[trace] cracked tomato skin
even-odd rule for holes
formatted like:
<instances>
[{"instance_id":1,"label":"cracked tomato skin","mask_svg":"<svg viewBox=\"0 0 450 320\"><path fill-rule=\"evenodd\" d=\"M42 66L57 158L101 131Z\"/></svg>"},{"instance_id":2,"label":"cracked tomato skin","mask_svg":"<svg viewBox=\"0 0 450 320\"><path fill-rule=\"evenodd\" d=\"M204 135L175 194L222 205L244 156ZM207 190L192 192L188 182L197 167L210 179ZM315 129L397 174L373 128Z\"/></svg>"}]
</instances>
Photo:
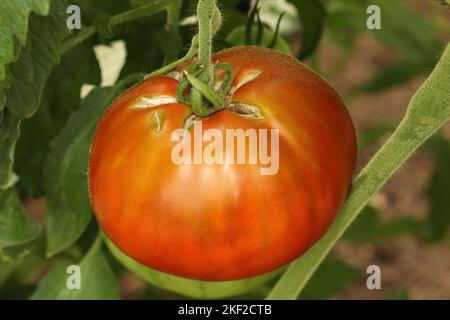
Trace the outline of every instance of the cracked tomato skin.
<instances>
[{"instance_id":1,"label":"cracked tomato skin","mask_svg":"<svg viewBox=\"0 0 450 320\"><path fill-rule=\"evenodd\" d=\"M202 121L203 130L214 128L223 131L227 128L279 129L279 172L274 175L260 175L260 165L232 165L208 164L177 165L171 161L171 151L175 143L171 139L172 132L181 127L188 113L187 105L176 103L145 109L134 109L130 107L140 95L161 95L174 96L178 81L164 76L147 79L129 89L113 102L98 125L92 143L89 166L89 189L92 206L101 227L114 244L130 257L143 264L157 270L184 277L212 281L242 279L271 271L297 258L315 243L329 227L343 202L351 183L356 160L356 141L353 125L345 106L335 90L321 78L295 59L279 52L259 47L236 47L216 54L212 60L229 63L235 72L234 85L251 72L261 72L259 77L243 85L235 93L231 101L259 106L264 120L252 120L230 112L219 112Z\"/></svg>"}]
</instances>

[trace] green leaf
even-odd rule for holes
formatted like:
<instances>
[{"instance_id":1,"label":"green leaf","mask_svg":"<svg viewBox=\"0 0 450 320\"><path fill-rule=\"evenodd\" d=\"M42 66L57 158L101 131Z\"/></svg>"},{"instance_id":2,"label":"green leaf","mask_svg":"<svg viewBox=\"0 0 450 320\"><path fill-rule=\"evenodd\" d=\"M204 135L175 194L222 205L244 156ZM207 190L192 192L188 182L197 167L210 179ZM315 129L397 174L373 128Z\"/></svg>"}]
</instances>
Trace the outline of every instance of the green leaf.
<instances>
[{"instance_id":1,"label":"green leaf","mask_svg":"<svg viewBox=\"0 0 450 320\"><path fill-rule=\"evenodd\" d=\"M356 35L362 32L369 32L390 48L393 48L409 60L421 61L425 61L433 58L440 48L439 41L433 34L433 30L426 19L411 9L404 1L398 0L385 1L383 0L336 0L328 2L326 22L329 27L331 39L346 47L352 44ZM369 30L366 26L366 21L369 16L365 11L369 5L378 5L381 10L381 30Z\"/></svg>"},{"instance_id":2,"label":"green leaf","mask_svg":"<svg viewBox=\"0 0 450 320\"><path fill-rule=\"evenodd\" d=\"M229 33L225 40L230 46L234 46L243 45L245 42L245 26L239 26L233 30ZM281 35L278 35L275 45L273 49L281 51L286 53L292 56L292 52L288 43L284 39ZM262 47L267 47L270 43L274 35L274 31L273 31L266 27L264 27L263 37L262 42ZM252 38L256 38L257 28L252 28Z\"/></svg>"},{"instance_id":3,"label":"green leaf","mask_svg":"<svg viewBox=\"0 0 450 320\"><path fill-rule=\"evenodd\" d=\"M369 147L378 141L382 137L387 134L392 132L395 128L395 125L393 123L385 122L381 122L359 134L357 138L358 138L358 149L360 153L364 149Z\"/></svg>"},{"instance_id":4,"label":"green leaf","mask_svg":"<svg viewBox=\"0 0 450 320\"><path fill-rule=\"evenodd\" d=\"M368 202L371 196L381 188L384 184L397 170L427 139L447 122L450 118L450 45L448 45L439 62L432 73L411 100L404 118L386 143L371 160L367 166L361 171L348 196L341 211L330 228L322 238L302 256L292 263L268 296L267 299L295 299L300 293L309 279L334 245Z\"/></svg>"},{"instance_id":5,"label":"green leaf","mask_svg":"<svg viewBox=\"0 0 450 320\"><path fill-rule=\"evenodd\" d=\"M6 263L0 262L0 299L1 299L3 295L2 293L4 285L8 280L10 278L14 271L17 267L19 263Z\"/></svg>"},{"instance_id":6,"label":"green leaf","mask_svg":"<svg viewBox=\"0 0 450 320\"><path fill-rule=\"evenodd\" d=\"M388 293L384 298L384 300L410 300L410 298L407 290L403 289Z\"/></svg>"},{"instance_id":7,"label":"green leaf","mask_svg":"<svg viewBox=\"0 0 450 320\"><path fill-rule=\"evenodd\" d=\"M71 0L70 3L77 5L81 8L82 12L82 23L88 26L98 24L104 22L105 16L111 16L119 14L132 8L129 3L129 1L105 0L100 1L84 0ZM141 5L148 4L149 0L145 0L146 3L144 3Z\"/></svg>"},{"instance_id":8,"label":"green leaf","mask_svg":"<svg viewBox=\"0 0 450 320\"><path fill-rule=\"evenodd\" d=\"M116 259L122 263L125 267L134 273L139 277L156 286L188 297L206 299L216 299L240 295L251 291L277 276L283 270L277 270L270 273L255 277L236 281L224 281L208 282L189 279L184 278L157 271L141 264L130 258L121 251L103 234L106 245Z\"/></svg>"},{"instance_id":9,"label":"green leaf","mask_svg":"<svg viewBox=\"0 0 450 320\"><path fill-rule=\"evenodd\" d=\"M18 117L30 117L36 110L39 104L45 82L50 74L51 70L60 60L60 49L62 42L69 33L66 26L66 6L63 0L52 1L51 11L47 18L34 15L30 17L30 31L28 35L26 44L21 50L18 61L10 65L8 73L10 81L10 88L7 97L7 108Z\"/></svg>"},{"instance_id":10,"label":"green leaf","mask_svg":"<svg viewBox=\"0 0 450 320\"><path fill-rule=\"evenodd\" d=\"M35 237L31 240L20 244L16 244L12 246L5 247L0 250L0 261L8 263L9 262L24 260L30 258L44 258L44 253L45 243L43 233L40 232L37 237Z\"/></svg>"},{"instance_id":11,"label":"green leaf","mask_svg":"<svg viewBox=\"0 0 450 320\"><path fill-rule=\"evenodd\" d=\"M15 146L20 134L20 124L22 120L10 112L10 111L6 109L1 112L2 118L0 124L0 190L8 188L14 185L17 181L17 177L12 171L15 147Z\"/></svg>"},{"instance_id":12,"label":"green leaf","mask_svg":"<svg viewBox=\"0 0 450 320\"><path fill-rule=\"evenodd\" d=\"M13 176L12 169L15 144L19 136L19 128L22 118L31 116L36 110L39 105L43 88L53 66L59 62L59 50L63 39L67 34L65 19L66 15L64 1L53 1L48 18L35 15L30 16L30 29L26 42L26 46L22 48L18 60L10 64L7 69L7 76L8 86L4 82L0 83L1 88L10 86L7 96L6 109L0 110L2 120L0 124L1 147L0 154L0 188L5 188L13 183Z\"/></svg>"},{"instance_id":13,"label":"green leaf","mask_svg":"<svg viewBox=\"0 0 450 320\"><path fill-rule=\"evenodd\" d=\"M366 206L362 211L354 223L347 230L344 235L344 239L357 242L370 241L374 241L380 239L385 239L404 234L417 234L423 231L423 224L413 219L397 219L382 223L379 219L377 210L370 206Z\"/></svg>"},{"instance_id":14,"label":"green leaf","mask_svg":"<svg viewBox=\"0 0 450 320\"><path fill-rule=\"evenodd\" d=\"M407 82L416 76L432 68L434 61L434 55L431 55L427 61L405 60L392 63L382 67L371 79L370 81L351 91L354 93L373 93L380 92L388 88L403 84Z\"/></svg>"},{"instance_id":15,"label":"green leaf","mask_svg":"<svg viewBox=\"0 0 450 320\"><path fill-rule=\"evenodd\" d=\"M34 239L40 234L40 227L36 222L26 219L25 215L25 211L21 204L16 192L12 187L11 189L0 190L0 248L18 245L25 243Z\"/></svg>"},{"instance_id":16,"label":"green leaf","mask_svg":"<svg viewBox=\"0 0 450 320\"><path fill-rule=\"evenodd\" d=\"M44 257L45 243L44 238L41 232L37 238L23 244L8 247L0 249L0 299L27 299L32 292L28 292L30 287L24 287L25 283L29 283L38 277L42 270L48 263ZM25 288L27 292L24 291Z\"/></svg>"},{"instance_id":17,"label":"green leaf","mask_svg":"<svg viewBox=\"0 0 450 320\"><path fill-rule=\"evenodd\" d=\"M46 84L38 111L29 119L24 120L21 127L21 134L16 147L14 168L20 178L19 187L33 197L44 195L43 184L43 169L46 158L50 151L49 143L61 129L70 114L80 108L80 89L83 84L98 84L101 80L100 69L93 50L94 41L91 39L84 42L63 56L59 65L54 68Z\"/></svg>"},{"instance_id":18,"label":"green leaf","mask_svg":"<svg viewBox=\"0 0 450 320\"><path fill-rule=\"evenodd\" d=\"M435 168L426 192L431 206L428 219L427 220L427 237L431 240L442 239L449 234L450 218L450 199L449 195L450 185L450 143L439 135L431 139L426 149L430 151L435 161Z\"/></svg>"},{"instance_id":19,"label":"green leaf","mask_svg":"<svg viewBox=\"0 0 450 320\"><path fill-rule=\"evenodd\" d=\"M327 259L322 263L305 288L301 295L303 299L317 300L329 298L344 289L358 277L359 271L356 269L343 262L329 259Z\"/></svg>"},{"instance_id":20,"label":"green leaf","mask_svg":"<svg viewBox=\"0 0 450 320\"><path fill-rule=\"evenodd\" d=\"M97 123L106 109L117 95L125 89L126 82L122 82L113 87L95 88L82 102L81 109L71 115L63 129L51 143L51 150L44 168L44 183L47 199L46 220L47 242L47 255L51 256L70 246L79 238L91 219L92 215L88 194L87 181L87 166L92 135Z\"/></svg>"},{"instance_id":21,"label":"green leaf","mask_svg":"<svg viewBox=\"0 0 450 320\"><path fill-rule=\"evenodd\" d=\"M247 20L247 16L241 12L237 10L233 9L225 9L220 11L223 19L221 26L216 35L214 39L214 46L217 52L227 47L225 40L229 33L233 30L238 26L244 26Z\"/></svg>"},{"instance_id":22,"label":"green leaf","mask_svg":"<svg viewBox=\"0 0 450 320\"><path fill-rule=\"evenodd\" d=\"M327 36L334 42L345 48L350 49L354 47L355 43L355 39L358 34L366 30L366 21L367 17L366 10L367 6L364 0L336 0L327 2L327 13L325 19L326 26L328 26L327 31Z\"/></svg>"},{"instance_id":23,"label":"green leaf","mask_svg":"<svg viewBox=\"0 0 450 320\"><path fill-rule=\"evenodd\" d=\"M369 93L379 92L390 87L402 84L431 69L435 63L435 59L442 47L433 30L426 19L414 11L402 1L398 0L385 1L381 0L336 0L329 3L326 22L329 27L331 39L349 50L353 48L358 34L364 32L369 32L388 47L394 49L401 55L400 59L381 68L369 82L352 90L352 94ZM366 20L368 16L365 9L370 5L378 5L381 10L381 30L367 30L366 25Z\"/></svg>"},{"instance_id":24,"label":"green leaf","mask_svg":"<svg viewBox=\"0 0 450 320\"><path fill-rule=\"evenodd\" d=\"M66 284L70 274L66 273L68 264L57 264L51 270L41 281L31 299L36 300L87 300L94 299L98 300L103 299L120 299L119 289L116 278L104 255L101 250L101 240L99 237L90 250L79 264L81 278L80 289L69 290Z\"/></svg>"},{"instance_id":25,"label":"green leaf","mask_svg":"<svg viewBox=\"0 0 450 320\"><path fill-rule=\"evenodd\" d=\"M148 22L144 23L136 21L127 25L124 36L126 46L127 54L126 60L120 74L122 77L132 73L143 72L147 73L160 67L164 60L165 53L162 48L161 42L161 34L165 22L163 14L157 14ZM165 45L166 51L171 49L167 49L167 45ZM143 28L147 32L142 32Z\"/></svg>"},{"instance_id":26,"label":"green leaf","mask_svg":"<svg viewBox=\"0 0 450 320\"><path fill-rule=\"evenodd\" d=\"M303 60L313 53L319 42L321 37L326 11L320 0L287 0L296 7L302 27L302 31L301 50L297 58Z\"/></svg>"},{"instance_id":27,"label":"green leaf","mask_svg":"<svg viewBox=\"0 0 450 320\"><path fill-rule=\"evenodd\" d=\"M6 80L6 69L7 65L16 60L21 46L26 45L29 21L29 17L32 12L44 16L49 13L50 5L50 0L2 0L0 3L0 41L1 45L0 52L0 84ZM5 101L4 97L6 90L9 87L0 85L0 111L4 106Z\"/></svg>"},{"instance_id":28,"label":"green leaf","mask_svg":"<svg viewBox=\"0 0 450 320\"><path fill-rule=\"evenodd\" d=\"M178 30L170 29L172 30L167 30L162 27L157 35L157 40L165 57L175 57L175 59L180 55L182 48L182 40Z\"/></svg>"},{"instance_id":29,"label":"green leaf","mask_svg":"<svg viewBox=\"0 0 450 320\"><path fill-rule=\"evenodd\" d=\"M433 59L435 55L441 47L438 39L433 35L433 31L428 22L416 12L411 9L404 1L396 0L387 1L381 0L366 0L366 5L373 4L380 6L382 14L382 29L374 32L377 38L389 47L396 49L406 57L416 61L425 61L429 59Z\"/></svg>"},{"instance_id":30,"label":"green leaf","mask_svg":"<svg viewBox=\"0 0 450 320\"><path fill-rule=\"evenodd\" d=\"M219 1L221 0L217 1L219 2L221 7L231 9L236 7L241 1L242 0L233 0Z\"/></svg>"}]
</instances>

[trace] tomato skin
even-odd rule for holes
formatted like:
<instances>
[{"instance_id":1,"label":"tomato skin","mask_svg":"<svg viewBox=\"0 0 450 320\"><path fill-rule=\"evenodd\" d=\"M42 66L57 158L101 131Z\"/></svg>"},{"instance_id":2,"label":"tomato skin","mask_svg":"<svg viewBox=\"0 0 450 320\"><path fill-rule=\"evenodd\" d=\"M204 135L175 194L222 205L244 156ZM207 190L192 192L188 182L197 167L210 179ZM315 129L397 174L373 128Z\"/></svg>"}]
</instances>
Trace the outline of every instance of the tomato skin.
<instances>
[{"instance_id":1,"label":"tomato skin","mask_svg":"<svg viewBox=\"0 0 450 320\"><path fill-rule=\"evenodd\" d=\"M295 59L281 53L260 47L236 47L216 54L212 60L230 63L235 73L234 84L254 70L262 73L259 77L239 88L231 100L258 106L264 117L263 121L248 119L230 112L219 112L202 121L203 129L249 128L262 129L278 128L280 133L279 172L275 175L260 175L260 165L175 165L171 159L171 151L175 143L171 139L172 132L181 127L187 115L188 107L178 103L141 110L131 109L130 105L141 95L164 95L175 96L177 81L168 77L155 77L143 81L121 95L110 107L97 127L92 144L89 166L89 188L92 206L101 227L114 244L129 256L141 263L157 270L189 278L212 281L241 279L271 271L297 258L315 243L329 227L342 204L351 183L356 159L356 140L353 125L345 106L335 91L326 82ZM154 118L156 112L161 119L162 126L156 130Z\"/></svg>"}]
</instances>

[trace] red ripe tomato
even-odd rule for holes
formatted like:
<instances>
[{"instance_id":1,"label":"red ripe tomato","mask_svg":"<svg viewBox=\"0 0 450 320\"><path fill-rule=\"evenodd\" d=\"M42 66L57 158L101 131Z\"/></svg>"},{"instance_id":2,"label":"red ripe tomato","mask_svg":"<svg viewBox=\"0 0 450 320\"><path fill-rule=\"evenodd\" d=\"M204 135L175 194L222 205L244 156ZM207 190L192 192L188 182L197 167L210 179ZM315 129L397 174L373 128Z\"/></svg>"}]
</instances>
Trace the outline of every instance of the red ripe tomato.
<instances>
[{"instance_id":1,"label":"red ripe tomato","mask_svg":"<svg viewBox=\"0 0 450 320\"><path fill-rule=\"evenodd\" d=\"M315 243L329 227L342 204L351 183L355 166L356 150L355 132L346 107L333 88L317 75L295 59L279 52L259 47L236 47L216 54L212 60L229 63L235 73L233 85L237 85L250 74L260 73L258 77L238 88L230 101L250 104L259 108L264 118L260 120L250 119L229 111L220 111L202 120L203 130L217 129L223 132L230 128L279 129L279 171L272 175L261 175L259 164L174 164L171 153L176 142L171 140L171 132L182 127L190 109L184 104L174 103L143 109L133 108L133 104L142 96L174 96L179 81L169 77L162 76L144 80L121 95L109 108L96 129L90 156L89 171L89 183L92 206L101 228L120 250L139 262L157 270L180 276L202 280L231 280L249 277L271 271L297 258Z\"/></svg>"}]
</instances>

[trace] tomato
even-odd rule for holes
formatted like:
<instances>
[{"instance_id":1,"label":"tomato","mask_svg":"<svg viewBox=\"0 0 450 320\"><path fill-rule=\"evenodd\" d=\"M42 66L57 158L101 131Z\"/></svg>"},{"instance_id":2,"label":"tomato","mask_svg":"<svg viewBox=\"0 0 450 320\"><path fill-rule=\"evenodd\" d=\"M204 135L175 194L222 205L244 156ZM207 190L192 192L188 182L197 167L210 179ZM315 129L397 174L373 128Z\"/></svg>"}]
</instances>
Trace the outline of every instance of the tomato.
<instances>
[{"instance_id":1,"label":"tomato","mask_svg":"<svg viewBox=\"0 0 450 320\"><path fill-rule=\"evenodd\" d=\"M231 99L231 103L242 103L258 107L264 119L255 120L229 111L219 111L201 121L203 130L216 129L224 134L227 129L279 130L279 164L277 174L261 175L261 166L249 163L243 164L216 163L184 164L174 163L172 153L174 147L173 132L181 128L189 113L189 106L175 102L149 108L134 108L140 97L175 97L178 81L166 75L147 79L125 92L113 102L98 125L94 135L89 162L89 187L92 206L100 226L116 246L127 255L137 261L156 270L188 278L212 281L241 279L269 272L297 258L321 238L332 222L343 202L351 183L356 159L356 142L353 124L344 104L334 89L316 74L294 58L279 52L259 47L236 47L213 55L213 61L229 63L234 71L233 85L237 88ZM249 75L259 75L242 85ZM193 134L193 126L187 130Z\"/></svg>"}]
</instances>

